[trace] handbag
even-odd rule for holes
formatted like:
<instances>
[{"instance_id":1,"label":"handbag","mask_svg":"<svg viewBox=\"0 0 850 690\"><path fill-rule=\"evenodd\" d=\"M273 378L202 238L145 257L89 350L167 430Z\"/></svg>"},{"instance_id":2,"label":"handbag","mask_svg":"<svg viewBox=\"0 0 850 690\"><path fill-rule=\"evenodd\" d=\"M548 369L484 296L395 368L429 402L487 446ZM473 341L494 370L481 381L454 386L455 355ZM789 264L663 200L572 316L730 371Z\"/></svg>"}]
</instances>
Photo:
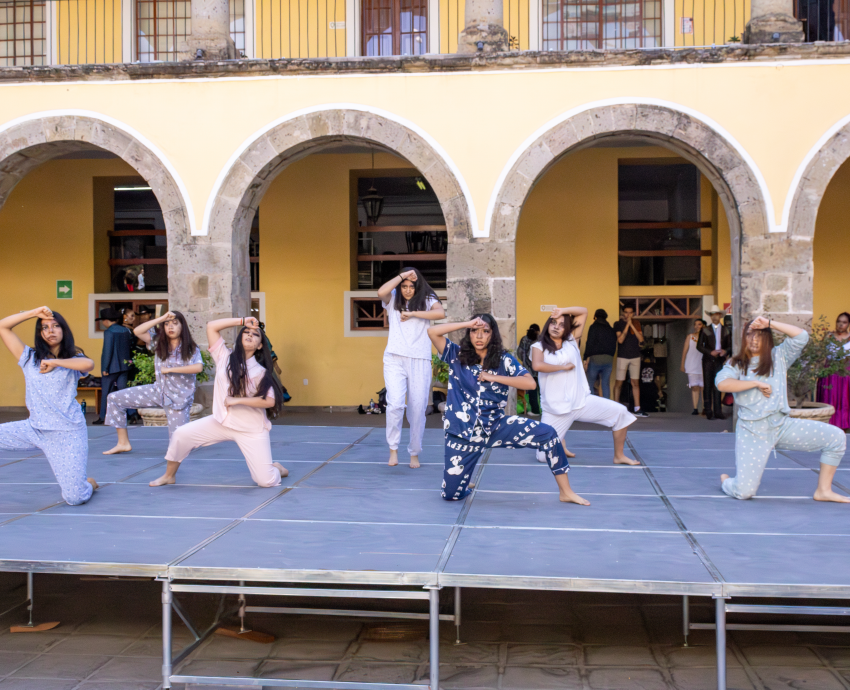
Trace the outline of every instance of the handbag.
<instances>
[{"instance_id":1,"label":"handbag","mask_svg":"<svg viewBox=\"0 0 850 690\"><path fill-rule=\"evenodd\" d=\"M734 406L734 396L730 391L724 394L722 400L722 404L728 406Z\"/></svg>"}]
</instances>

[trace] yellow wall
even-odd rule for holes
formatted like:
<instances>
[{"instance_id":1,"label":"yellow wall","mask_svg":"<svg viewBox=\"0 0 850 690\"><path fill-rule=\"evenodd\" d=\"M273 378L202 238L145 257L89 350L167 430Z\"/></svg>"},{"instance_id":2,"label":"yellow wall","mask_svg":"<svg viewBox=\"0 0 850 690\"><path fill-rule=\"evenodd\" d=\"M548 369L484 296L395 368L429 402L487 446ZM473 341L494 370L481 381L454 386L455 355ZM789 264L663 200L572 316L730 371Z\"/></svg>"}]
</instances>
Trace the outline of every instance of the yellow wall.
<instances>
[{"instance_id":1,"label":"yellow wall","mask_svg":"<svg viewBox=\"0 0 850 690\"><path fill-rule=\"evenodd\" d=\"M676 46L706 46L727 44L730 38L742 39L743 31L750 17L751 7L750 0L684 0L675 3L675 24L674 33ZM688 34L682 33L682 17L687 17L693 20L693 32Z\"/></svg>"},{"instance_id":2,"label":"yellow wall","mask_svg":"<svg viewBox=\"0 0 850 690\"><path fill-rule=\"evenodd\" d=\"M356 405L369 402L384 385L382 359L387 337L344 337L344 292L350 289L350 242L349 169L369 169L371 162L370 154L321 154L310 156L290 166L275 179L260 204L260 290L265 293L267 332L278 356L284 383L293 397L292 406ZM410 167L406 161L389 155L377 154L374 161L377 168Z\"/></svg>"},{"instance_id":3,"label":"yellow wall","mask_svg":"<svg viewBox=\"0 0 850 690\"><path fill-rule=\"evenodd\" d=\"M0 235L3 239L3 250L0 254L0 273L2 277L2 316L46 305L62 314L73 330L76 342L95 362L98 371L103 340L88 339L88 295L94 291L93 224L93 178L97 176L127 175L135 172L121 160L60 160L46 163L27 175L13 191L0 212ZM24 381L19 368L6 348L0 348L0 407L24 405ZM73 300L56 300L56 280L73 280ZM29 346L33 344L34 320L17 327L16 332ZM29 242L23 238L36 238Z\"/></svg>"},{"instance_id":4,"label":"yellow wall","mask_svg":"<svg viewBox=\"0 0 850 690\"><path fill-rule=\"evenodd\" d=\"M813 314L815 319L822 315L833 325L839 312L850 311L850 292L848 288L848 262L850 255L850 246L848 230L850 226L850 165L844 163L835 174L828 187L820 206L817 218L813 249L814 259L813 298L814 303Z\"/></svg>"},{"instance_id":5,"label":"yellow wall","mask_svg":"<svg viewBox=\"0 0 850 690\"><path fill-rule=\"evenodd\" d=\"M64 2L46 3L54 12L54 39L56 47L56 56L58 64L75 64L114 63L122 61L122 17L121 0L68 0Z\"/></svg>"}]
</instances>

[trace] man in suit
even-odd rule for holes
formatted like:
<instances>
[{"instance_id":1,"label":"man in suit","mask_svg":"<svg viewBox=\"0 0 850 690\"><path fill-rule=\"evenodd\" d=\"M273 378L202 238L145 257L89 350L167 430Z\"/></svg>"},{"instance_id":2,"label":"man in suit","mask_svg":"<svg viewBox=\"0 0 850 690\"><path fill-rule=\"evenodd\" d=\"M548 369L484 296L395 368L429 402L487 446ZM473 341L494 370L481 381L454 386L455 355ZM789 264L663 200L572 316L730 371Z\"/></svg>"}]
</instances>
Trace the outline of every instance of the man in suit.
<instances>
[{"instance_id":1,"label":"man in suit","mask_svg":"<svg viewBox=\"0 0 850 690\"><path fill-rule=\"evenodd\" d=\"M700 333L697 344L697 350L703 354L702 364L704 383L704 410L707 419L725 419L722 409L722 397L715 384L716 375L724 365L732 350L731 334L728 328L721 323L723 313L717 305L713 305L709 312L710 322Z\"/></svg>"},{"instance_id":2,"label":"man in suit","mask_svg":"<svg viewBox=\"0 0 850 690\"><path fill-rule=\"evenodd\" d=\"M101 407L98 419L94 420L92 424L103 424L106 416L107 404L107 396L114 390L121 390L127 387L129 363L131 359L131 349L135 338L128 328L122 325L123 317L121 313L112 307L101 310L98 320L105 326L103 349L101 357L102 381L101 385L102 391Z\"/></svg>"}]
</instances>

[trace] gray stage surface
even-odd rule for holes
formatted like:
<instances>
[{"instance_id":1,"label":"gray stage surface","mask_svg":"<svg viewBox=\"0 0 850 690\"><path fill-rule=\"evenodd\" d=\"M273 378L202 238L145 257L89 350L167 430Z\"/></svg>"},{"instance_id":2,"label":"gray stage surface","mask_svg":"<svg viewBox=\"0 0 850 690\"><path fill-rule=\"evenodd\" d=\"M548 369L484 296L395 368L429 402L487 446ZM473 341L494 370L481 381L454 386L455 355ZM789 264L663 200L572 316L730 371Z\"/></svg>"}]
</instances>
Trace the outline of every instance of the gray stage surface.
<instances>
[{"instance_id":1,"label":"gray stage surface","mask_svg":"<svg viewBox=\"0 0 850 690\"><path fill-rule=\"evenodd\" d=\"M147 482L163 473L166 429L130 429L134 452L118 456L101 455L116 439L111 429L90 429L89 473L103 486L86 506L65 506L46 460L40 453L0 453L0 570L165 577L170 579L560 589L704 595L794 596L850 598L850 575L845 538L850 534L850 506L813 502L818 456L785 452L771 458L757 499L737 502L719 492L719 473L734 471L734 434L631 433L630 453L645 463L639 468L611 466L611 435L606 432L570 432L567 445L576 453L570 476L574 489L592 501L591 508L560 504L552 474L526 450L491 452L479 469L475 494L463 502L445 502L439 497L443 459L442 432L427 429L420 470L387 466L383 429L277 426L272 430L273 456L291 471L281 487L265 489L254 486L236 445L228 442L197 451L185 461L176 486L149 488ZM850 470L838 471L837 490L849 493Z\"/></svg>"}]
</instances>

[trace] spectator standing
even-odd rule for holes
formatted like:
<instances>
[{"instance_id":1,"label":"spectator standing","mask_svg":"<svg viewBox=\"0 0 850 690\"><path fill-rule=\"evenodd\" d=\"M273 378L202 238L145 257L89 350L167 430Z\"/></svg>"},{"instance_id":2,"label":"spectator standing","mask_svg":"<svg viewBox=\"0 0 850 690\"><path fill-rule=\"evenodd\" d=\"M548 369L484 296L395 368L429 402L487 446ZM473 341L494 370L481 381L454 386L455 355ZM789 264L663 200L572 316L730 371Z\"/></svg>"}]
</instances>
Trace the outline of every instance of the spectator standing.
<instances>
[{"instance_id":1,"label":"spectator standing","mask_svg":"<svg viewBox=\"0 0 850 690\"><path fill-rule=\"evenodd\" d=\"M707 324L703 319L695 319L694 324L694 330L686 339L682 355L681 371L688 376L688 386L691 392L694 409L692 415L699 416L699 402L704 385L702 362L702 355L697 348L700 333Z\"/></svg>"},{"instance_id":2,"label":"spectator standing","mask_svg":"<svg viewBox=\"0 0 850 690\"><path fill-rule=\"evenodd\" d=\"M619 401L622 386L627 377L630 379L634 398L634 415L638 417L648 417L649 415L641 409L640 398L640 371L641 359L640 352L644 339L640 323L634 319L635 312L632 307L625 307L622 312L622 318L614 324L614 329L618 345L617 358L617 372L614 393L614 400Z\"/></svg>"},{"instance_id":3,"label":"spectator standing","mask_svg":"<svg viewBox=\"0 0 850 690\"><path fill-rule=\"evenodd\" d=\"M517 356L521 363L532 375L538 385L534 390L528 391L517 390L517 394L519 399L524 401L525 414L536 417L541 415L539 394L539 385L537 372L533 369L531 361L531 346L538 341L540 333L540 326L535 323L530 325L525 335L521 340L517 349Z\"/></svg>"},{"instance_id":4,"label":"spectator standing","mask_svg":"<svg viewBox=\"0 0 850 690\"><path fill-rule=\"evenodd\" d=\"M850 375L843 376L833 374L818 381L818 391L817 400L832 405L835 409L835 414L830 418L829 423L845 430L850 428ZM843 312L837 317L835 331L830 333L837 342L834 347L850 351L850 314Z\"/></svg>"},{"instance_id":5,"label":"spectator standing","mask_svg":"<svg viewBox=\"0 0 850 690\"><path fill-rule=\"evenodd\" d=\"M722 399L721 392L716 388L715 379L729 357L731 349L731 334L729 330L721 321L723 313L717 305L713 305L709 313L711 323L702 329L696 348L702 353L702 362L704 385L704 409L707 420L718 419L722 420L726 418L722 411Z\"/></svg>"},{"instance_id":6,"label":"spectator standing","mask_svg":"<svg viewBox=\"0 0 850 690\"><path fill-rule=\"evenodd\" d=\"M129 362L131 358L131 350L135 336L123 325L123 315L117 310L111 307L101 310L98 320L105 326L104 335L104 341L101 359L102 378L101 383L102 392L101 407L98 418L91 423L96 425L103 424L106 417L108 394L114 390L122 390L127 387L128 380Z\"/></svg>"},{"instance_id":7,"label":"spectator standing","mask_svg":"<svg viewBox=\"0 0 850 690\"><path fill-rule=\"evenodd\" d=\"M594 321L589 327L585 346L584 361L587 377L591 392L595 393L596 380L601 377L600 385L603 398L610 399L610 381L617 348L617 336L614 329L607 321L608 315L604 309L597 309L594 314Z\"/></svg>"}]
</instances>

